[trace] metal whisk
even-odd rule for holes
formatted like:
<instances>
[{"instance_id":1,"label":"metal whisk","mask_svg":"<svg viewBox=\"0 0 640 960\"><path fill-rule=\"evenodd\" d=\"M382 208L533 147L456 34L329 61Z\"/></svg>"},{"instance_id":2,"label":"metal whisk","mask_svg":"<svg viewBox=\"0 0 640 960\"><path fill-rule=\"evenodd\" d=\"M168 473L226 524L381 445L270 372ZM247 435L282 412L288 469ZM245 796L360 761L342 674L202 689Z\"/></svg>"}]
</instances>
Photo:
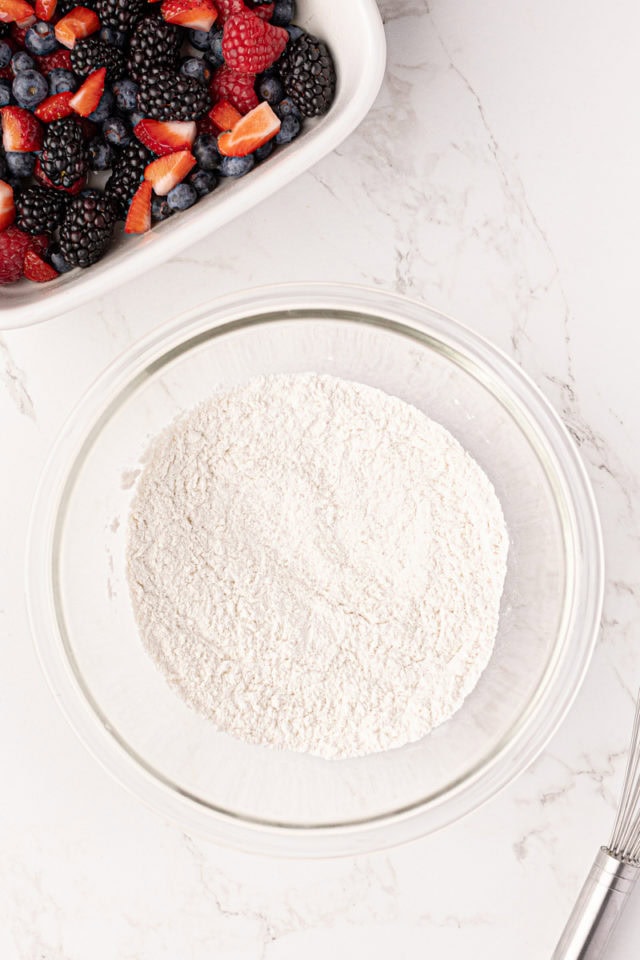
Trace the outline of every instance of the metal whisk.
<instances>
[{"instance_id":1,"label":"metal whisk","mask_svg":"<svg viewBox=\"0 0 640 960\"><path fill-rule=\"evenodd\" d=\"M610 937L640 872L640 697L636 709L622 798L609 845L600 849L551 960L597 960L602 957Z\"/></svg>"}]
</instances>

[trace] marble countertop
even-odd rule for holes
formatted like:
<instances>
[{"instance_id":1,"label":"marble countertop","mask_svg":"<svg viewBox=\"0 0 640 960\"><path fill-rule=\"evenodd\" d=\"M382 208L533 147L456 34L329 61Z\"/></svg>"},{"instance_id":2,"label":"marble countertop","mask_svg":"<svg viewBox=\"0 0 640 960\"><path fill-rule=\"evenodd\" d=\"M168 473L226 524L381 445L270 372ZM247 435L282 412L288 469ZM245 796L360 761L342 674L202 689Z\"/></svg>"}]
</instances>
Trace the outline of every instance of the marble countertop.
<instances>
[{"instance_id":1,"label":"marble countertop","mask_svg":"<svg viewBox=\"0 0 640 960\"><path fill-rule=\"evenodd\" d=\"M38 327L4 334L0 340L0 426L3 444L0 478L0 757L0 956L5 960L306 960L446 958L450 960L537 960L549 956L597 847L608 838L620 786L640 668L638 641L640 522L640 408L636 395L640 329L636 316L640 146L638 38L640 11L630 0L603 7L592 0L502 2L497 0L381 0L390 53L386 80L376 104L361 128L335 153L275 197L173 260L102 300ZM305 279L356 281L406 292L476 328L515 358L546 394L578 442L596 492L604 528L608 581L602 632L589 674L570 714L540 759L498 798L441 834L377 855L327 862L278 862L221 849L187 836L130 796L94 762L57 710L35 659L24 609L23 553L31 501L44 458L61 424L88 385L113 357L160 322L208 297L268 282ZM627 958L640 948L640 888L612 943L611 960Z\"/></svg>"}]
</instances>

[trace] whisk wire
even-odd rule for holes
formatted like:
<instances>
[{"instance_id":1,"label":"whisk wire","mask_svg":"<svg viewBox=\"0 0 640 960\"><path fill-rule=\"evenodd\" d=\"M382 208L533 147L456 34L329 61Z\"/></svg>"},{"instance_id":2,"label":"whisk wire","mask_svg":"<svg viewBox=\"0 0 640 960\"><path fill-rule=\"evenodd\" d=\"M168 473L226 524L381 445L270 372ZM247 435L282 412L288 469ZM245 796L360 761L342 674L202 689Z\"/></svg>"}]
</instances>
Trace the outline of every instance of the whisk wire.
<instances>
[{"instance_id":1,"label":"whisk wire","mask_svg":"<svg viewBox=\"0 0 640 960\"><path fill-rule=\"evenodd\" d=\"M608 849L617 857L637 863L640 857L640 698L636 707L630 748L626 768L622 798L618 810L610 843Z\"/></svg>"}]
</instances>

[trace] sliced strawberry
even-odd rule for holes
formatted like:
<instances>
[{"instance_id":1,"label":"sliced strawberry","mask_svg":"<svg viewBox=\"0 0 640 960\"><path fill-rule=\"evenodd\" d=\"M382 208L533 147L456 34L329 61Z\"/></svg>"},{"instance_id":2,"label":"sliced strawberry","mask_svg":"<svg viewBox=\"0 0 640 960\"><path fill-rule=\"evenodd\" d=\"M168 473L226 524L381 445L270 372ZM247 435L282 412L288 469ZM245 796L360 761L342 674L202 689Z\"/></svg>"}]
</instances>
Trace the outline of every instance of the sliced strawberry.
<instances>
[{"instance_id":1,"label":"sliced strawberry","mask_svg":"<svg viewBox=\"0 0 640 960\"><path fill-rule=\"evenodd\" d=\"M35 7L35 13L38 20L44 21L48 22L52 20L55 14L57 6L57 0L36 0Z\"/></svg>"},{"instance_id":2,"label":"sliced strawberry","mask_svg":"<svg viewBox=\"0 0 640 960\"><path fill-rule=\"evenodd\" d=\"M176 121L166 122L150 119L143 119L134 127L134 134L140 141L157 155L162 156L176 151L190 148L194 141L197 133L196 123L192 121Z\"/></svg>"},{"instance_id":3,"label":"sliced strawberry","mask_svg":"<svg viewBox=\"0 0 640 960\"><path fill-rule=\"evenodd\" d=\"M51 189L63 192L73 196L77 195L86 186L86 178L81 178L69 188L56 185L50 180L42 168L39 159L35 161L34 176L39 183Z\"/></svg>"},{"instance_id":4,"label":"sliced strawberry","mask_svg":"<svg viewBox=\"0 0 640 960\"><path fill-rule=\"evenodd\" d=\"M177 184L181 182L196 164L196 159L189 150L184 150L161 157L147 165L144 175L145 179L152 184L155 194L159 196L166 196Z\"/></svg>"},{"instance_id":5,"label":"sliced strawberry","mask_svg":"<svg viewBox=\"0 0 640 960\"><path fill-rule=\"evenodd\" d=\"M49 97L40 103L36 108L34 112L39 119L47 123L59 119L69 116L74 112L70 102L74 95L69 90Z\"/></svg>"},{"instance_id":6,"label":"sliced strawberry","mask_svg":"<svg viewBox=\"0 0 640 960\"><path fill-rule=\"evenodd\" d=\"M2 144L6 152L31 152L40 150L42 146L42 127L37 118L28 110L14 106L7 106L0 110L2 118Z\"/></svg>"},{"instance_id":7,"label":"sliced strawberry","mask_svg":"<svg viewBox=\"0 0 640 960\"><path fill-rule=\"evenodd\" d=\"M0 0L0 22L11 23L15 22L20 23L34 17L34 11L32 6L24 0Z\"/></svg>"},{"instance_id":8,"label":"sliced strawberry","mask_svg":"<svg viewBox=\"0 0 640 960\"><path fill-rule=\"evenodd\" d=\"M0 179L0 231L4 230L12 224L15 218L15 208L13 190L9 184Z\"/></svg>"},{"instance_id":9,"label":"sliced strawberry","mask_svg":"<svg viewBox=\"0 0 640 960\"><path fill-rule=\"evenodd\" d=\"M45 76L49 74L51 70L59 68L61 69L72 70L72 65L69 50L60 49L52 53L35 58L40 72Z\"/></svg>"},{"instance_id":10,"label":"sliced strawberry","mask_svg":"<svg viewBox=\"0 0 640 960\"><path fill-rule=\"evenodd\" d=\"M230 132L221 134L218 140L218 148L223 155L240 157L248 155L273 138L280 130L281 122L269 104L265 101L241 119Z\"/></svg>"},{"instance_id":11,"label":"sliced strawberry","mask_svg":"<svg viewBox=\"0 0 640 960\"><path fill-rule=\"evenodd\" d=\"M143 181L134 195L129 209L125 223L125 232L130 234L135 233L143 233L149 230L151 226L151 212L152 194L153 192L151 183L147 181Z\"/></svg>"},{"instance_id":12,"label":"sliced strawberry","mask_svg":"<svg viewBox=\"0 0 640 960\"><path fill-rule=\"evenodd\" d=\"M210 83L209 88L212 101L225 100L231 103L241 114L245 114L258 105L259 100L254 88L255 82L255 75L246 73L238 73L225 66L217 69Z\"/></svg>"},{"instance_id":13,"label":"sliced strawberry","mask_svg":"<svg viewBox=\"0 0 640 960\"><path fill-rule=\"evenodd\" d=\"M275 3L265 3L251 9L254 14L264 20L270 21L272 19L275 7Z\"/></svg>"},{"instance_id":14,"label":"sliced strawberry","mask_svg":"<svg viewBox=\"0 0 640 960\"><path fill-rule=\"evenodd\" d=\"M25 255L23 267L24 277L32 281L39 282L47 282L57 278L59 274L52 266L45 261L33 250L29 249Z\"/></svg>"},{"instance_id":15,"label":"sliced strawberry","mask_svg":"<svg viewBox=\"0 0 640 960\"><path fill-rule=\"evenodd\" d=\"M222 44L222 50L226 65L231 69L241 73L256 74L265 70L275 62L283 52L289 40L289 35L286 29L272 25L256 16L253 12L246 11L229 18L225 23Z\"/></svg>"},{"instance_id":16,"label":"sliced strawberry","mask_svg":"<svg viewBox=\"0 0 640 960\"><path fill-rule=\"evenodd\" d=\"M78 6L73 9L55 25L55 35L58 42L69 49L73 48L77 40L85 38L96 32L100 29L100 20L94 11L82 6Z\"/></svg>"},{"instance_id":17,"label":"sliced strawberry","mask_svg":"<svg viewBox=\"0 0 640 960\"><path fill-rule=\"evenodd\" d=\"M161 11L162 16L167 22L197 30L209 31L218 16L218 11L211 0L163 0Z\"/></svg>"},{"instance_id":18,"label":"sliced strawberry","mask_svg":"<svg viewBox=\"0 0 640 960\"><path fill-rule=\"evenodd\" d=\"M106 71L106 67L101 67L90 74L75 93L70 101L70 105L75 112L83 117L87 117L96 110L99 104L105 88Z\"/></svg>"},{"instance_id":19,"label":"sliced strawberry","mask_svg":"<svg viewBox=\"0 0 640 960\"><path fill-rule=\"evenodd\" d=\"M209 112L208 116L216 127L218 132L231 131L242 118L242 114L230 103L224 100L219 100Z\"/></svg>"}]
</instances>

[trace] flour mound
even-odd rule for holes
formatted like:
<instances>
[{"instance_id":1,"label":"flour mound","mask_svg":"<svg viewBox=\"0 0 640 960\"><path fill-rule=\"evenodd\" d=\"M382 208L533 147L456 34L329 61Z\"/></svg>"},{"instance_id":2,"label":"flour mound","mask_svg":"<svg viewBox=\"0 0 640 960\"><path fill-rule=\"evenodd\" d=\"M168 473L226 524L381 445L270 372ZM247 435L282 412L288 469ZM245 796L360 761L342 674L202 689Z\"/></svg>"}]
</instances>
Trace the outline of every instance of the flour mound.
<instances>
[{"instance_id":1,"label":"flour mound","mask_svg":"<svg viewBox=\"0 0 640 960\"><path fill-rule=\"evenodd\" d=\"M411 405L371 387L326 376L306 375L264 377L214 397L181 417L156 439L138 485L130 516L128 570L131 597L143 644L167 679L189 705L212 720L219 729L248 742L335 758L371 754L418 740L451 716L473 689L490 657L496 635L509 541L500 505L488 477L450 434Z\"/></svg>"}]
</instances>

